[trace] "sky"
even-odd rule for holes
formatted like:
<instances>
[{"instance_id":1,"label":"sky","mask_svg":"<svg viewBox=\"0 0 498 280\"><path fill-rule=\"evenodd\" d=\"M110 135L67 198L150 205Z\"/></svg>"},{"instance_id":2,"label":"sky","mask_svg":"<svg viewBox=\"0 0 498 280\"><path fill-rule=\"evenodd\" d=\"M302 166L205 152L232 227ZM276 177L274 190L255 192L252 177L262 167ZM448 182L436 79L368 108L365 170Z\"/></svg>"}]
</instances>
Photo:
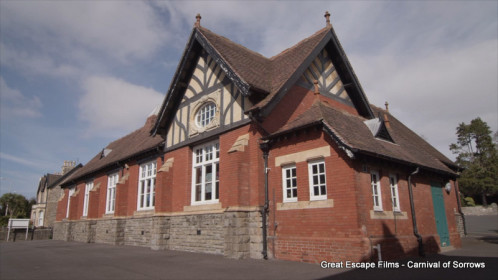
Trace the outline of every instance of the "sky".
<instances>
[{"instance_id":1,"label":"sky","mask_svg":"<svg viewBox=\"0 0 498 280\"><path fill-rule=\"evenodd\" d=\"M60 172L64 160L73 160L84 164L111 142L142 126L148 116L163 100L182 54L198 13L202 16L201 25L267 57L273 56L292 46L325 26L324 11L331 12L331 22L369 101L382 108L387 100L391 113L451 159L455 158L447 146L456 142L455 128L462 122L468 123L477 116L486 121L494 133L498 128L498 1L112 1L18 1L0 0L0 194L15 192L30 198L35 196L40 177L48 173Z\"/></svg>"}]
</instances>

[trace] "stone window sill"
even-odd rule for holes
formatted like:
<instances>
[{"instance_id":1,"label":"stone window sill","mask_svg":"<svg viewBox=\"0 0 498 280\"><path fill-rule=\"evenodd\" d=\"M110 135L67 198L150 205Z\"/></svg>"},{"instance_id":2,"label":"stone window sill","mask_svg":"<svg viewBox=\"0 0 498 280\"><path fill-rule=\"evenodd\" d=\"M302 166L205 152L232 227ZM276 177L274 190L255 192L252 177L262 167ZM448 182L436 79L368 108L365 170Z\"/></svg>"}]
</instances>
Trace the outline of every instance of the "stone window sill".
<instances>
[{"instance_id":1,"label":"stone window sill","mask_svg":"<svg viewBox=\"0 0 498 280\"><path fill-rule=\"evenodd\" d=\"M281 203L277 203L277 210L287 210L306 209L327 208L331 208L334 206L333 203L333 199L327 199L325 200L305 201L289 202Z\"/></svg>"}]
</instances>

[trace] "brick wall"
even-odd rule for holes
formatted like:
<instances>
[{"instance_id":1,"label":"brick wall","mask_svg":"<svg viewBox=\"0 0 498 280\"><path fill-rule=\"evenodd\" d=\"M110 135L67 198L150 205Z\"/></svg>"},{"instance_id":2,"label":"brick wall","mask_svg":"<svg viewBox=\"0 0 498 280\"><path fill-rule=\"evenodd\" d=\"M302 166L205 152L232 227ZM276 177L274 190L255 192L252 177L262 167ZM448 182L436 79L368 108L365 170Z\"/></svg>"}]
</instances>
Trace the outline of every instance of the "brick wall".
<instances>
[{"instance_id":1,"label":"brick wall","mask_svg":"<svg viewBox=\"0 0 498 280\"><path fill-rule=\"evenodd\" d=\"M358 115L357 110L353 107L342 103L321 95L315 96L313 92L295 84L285 95L266 118L263 124L264 128L270 133L274 132L290 121L291 121L311 107L316 98L328 103L338 109L343 110L352 114Z\"/></svg>"},{"instance_id":2,"label":"brick wall","mask_svg":"<svg viewBox=\"0 0 498 280\"><path fill-rule=\"evenodd\" d=\"M418 244L413 232L407 177L413 171L395 164L366 158L352 160L326 135L321 130L309 129L307 131L295 134L275 144L270 152L269 163L271 170L269 176L270 197L269 230L269 245L273 255L280 259L310 262L348 260L354 261L376 259L377 253L371 249L371 245L381 244L383 259L392 259L407 255L418 255ZM295 163L297 174L298 202L283 203L282 170L281 166L275 166L276 159L283 156L312 150L326 145L330 146L330 156L325 156L327 188L327 200L332 202L323 207L311 207L315 202L310 202L308 159L301 159ZM437 232L432 201L431 182L438 182L443 185L445 178L436 174L422 171L412 178L416 214L419 231L423 238L426 253L434 253L439 251L439 236ZM456 200L453 187L451 193L443 192L451 246L460 247L460 241L455 221ZM383 211L373 211L372 190L370 176L370 170L379 171ZM397 175L400 207L400 213L393 210L389 174Z\"/></svg>"}]
</instances>

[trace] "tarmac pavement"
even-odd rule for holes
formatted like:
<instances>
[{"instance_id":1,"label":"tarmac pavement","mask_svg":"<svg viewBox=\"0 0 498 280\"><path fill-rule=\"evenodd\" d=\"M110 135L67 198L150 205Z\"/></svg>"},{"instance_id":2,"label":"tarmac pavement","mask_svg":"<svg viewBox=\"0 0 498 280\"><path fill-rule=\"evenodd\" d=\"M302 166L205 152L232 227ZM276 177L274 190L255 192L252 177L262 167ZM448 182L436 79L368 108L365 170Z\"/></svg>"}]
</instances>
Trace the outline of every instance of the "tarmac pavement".
<instances>
[{"instance_id":1,"label":"tarmac pavement","mask_svg":"<svg viewBox=\"0 0 498 280\"><path fill-rule=\"evenodd\" d=\"M470 236L462 239L462 248L435 255L430 255L425 258L411 258L389 263L397 268L352 269L340 268L323 268L318 264L311 264L272 260L237 260L224 258L223 256L165 250L155 251L143 247L117 246L48 240L0 243L0 279L139 279L387 279L454 279L498 279L498 226L493 230L497 215L476 219L467 216L468 225L476 221L484 228L473 231L474 226L468 229ZM415 268L422 265L429 266L441 266L438 268ZM484 268L469 268L472 266L484 266Z\"/></svg>"}]
</instances>

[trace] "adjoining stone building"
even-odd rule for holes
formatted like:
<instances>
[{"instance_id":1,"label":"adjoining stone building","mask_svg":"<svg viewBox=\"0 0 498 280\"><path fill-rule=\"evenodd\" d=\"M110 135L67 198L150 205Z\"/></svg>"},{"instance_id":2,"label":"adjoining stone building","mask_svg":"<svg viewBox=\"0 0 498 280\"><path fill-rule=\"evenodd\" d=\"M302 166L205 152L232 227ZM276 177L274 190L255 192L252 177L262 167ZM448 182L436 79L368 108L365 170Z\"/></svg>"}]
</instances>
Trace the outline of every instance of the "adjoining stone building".
<instances>
[{"instance_id":1,"label":"adjoining stone building","mask_svg":"<svg viewBox=\"0 0 498 280\"><path fill-rule=\"evenodd\" d=\"M61 176L58 179L48 186L48 191L46 205L45 218L45 222L43 226L53 228L54 224L56 220L57 209L59 201L63 198L64 194L61 184L65 182L65 180L80 168L83 167L81 163L77 165L75 161L64 161L62 168Z\"/></svg>"},{"instance_id":2,"label":"adjoining stone building","mask_svg":"<svg viewBox=\"0 0 498 280\"><path fill-rule=\"evenodd\" d=\"M457 229L458 212L457 167L454 163L401 123L388 111L370 104L329 21L328 12L326 27L272 58L267 58L201 26L198 17L161 108L149 117L142 128L111 143L63 183L64 195L59 202L54 233L54 239L93 242L212 253L238 258L274 258L309 262L349 260L353 261L368 260L376 256L375 246L380 245L384 259L436 251L449 246L460 247L460 239Z\"/></svg>"},{"instance_id":3,"label":"adjoining stone building","mask_svg":"<svg viewBox=\"0 0 498 280\"><path fill-rule=\"evenodd\" d=\"M74 161L65 161L62 167L60 173L52 174L48 173L40 178L38 189L37 188L36 204L32 206L31 219L35 227L53 227L55 221L58 203L60 198L63 196L63 191L59 184L66 178L83 165L79 164L77 167Z\"/></svg>"}]
</instances>

